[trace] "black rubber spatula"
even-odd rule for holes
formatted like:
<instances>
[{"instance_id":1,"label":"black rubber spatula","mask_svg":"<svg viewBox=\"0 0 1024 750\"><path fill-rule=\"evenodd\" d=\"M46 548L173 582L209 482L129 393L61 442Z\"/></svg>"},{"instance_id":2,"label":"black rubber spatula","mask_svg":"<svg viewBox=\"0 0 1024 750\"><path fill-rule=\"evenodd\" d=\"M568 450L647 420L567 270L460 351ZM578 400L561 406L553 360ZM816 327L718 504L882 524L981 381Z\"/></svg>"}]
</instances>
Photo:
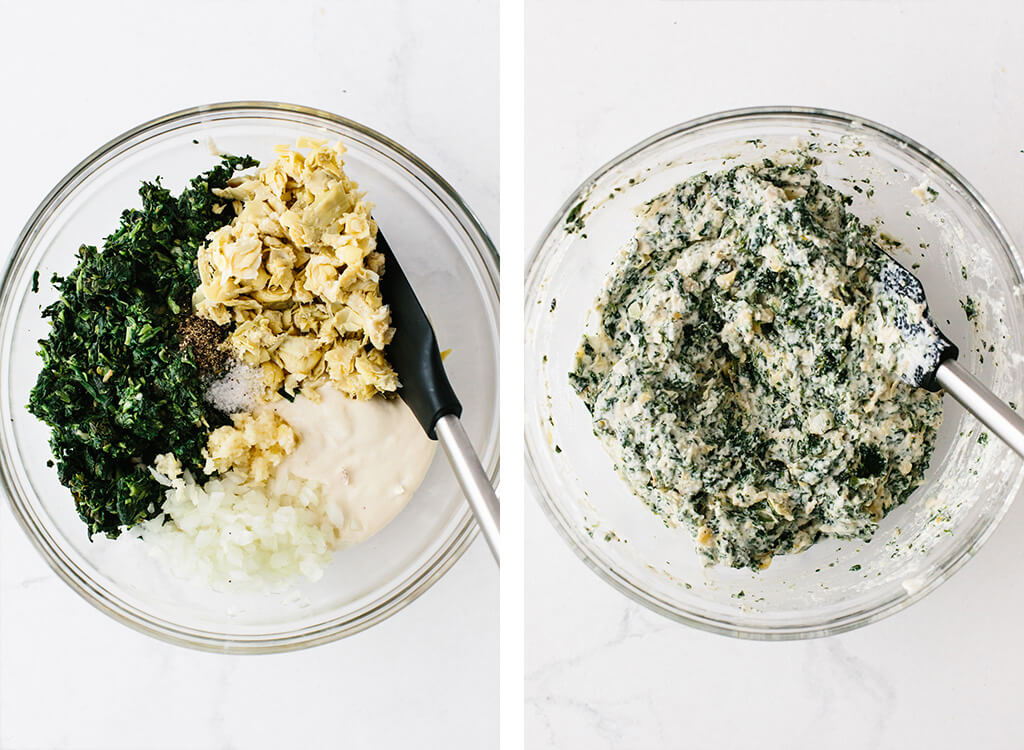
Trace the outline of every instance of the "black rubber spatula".
<instances>
[{"instance_id":1,"label":"black rubber spatula","mask_svg":"<svg viewBox=\"0 0 1024 750\"><path fill-rule=\"evenodd\" d=\"M495 558L499 562L499 505L497 497L460 421L462 407L448 380L442 361L434 331L408 280L384 236L378 230L376 247L385 257L384 273L379 284L383 301L390 307L394 336L386 351L386 355L397 373L402 385L398 393L414 414L429 437L440 441L460 485L475 515L481 530Z\"/></svg>"},{"instance_id":2,"label":"black rubber spatula","mask_svg":"<svg viewBox=\"0 0 1024 750\"><path fill-rule=\"evenodd\" d=\"M878 277L884 294L879 299L888 300L887 311L903 336L904 353L908 355L902 358L901 378L910 385L936 391L940 388L953 397L1018 454L1024 457L1024 419L957 363L958 349L938 328L931 319L927 310L924 290L920 280L890 256ZM924 306L923 315L917 313Z\"/></svg>"}]
</instances>

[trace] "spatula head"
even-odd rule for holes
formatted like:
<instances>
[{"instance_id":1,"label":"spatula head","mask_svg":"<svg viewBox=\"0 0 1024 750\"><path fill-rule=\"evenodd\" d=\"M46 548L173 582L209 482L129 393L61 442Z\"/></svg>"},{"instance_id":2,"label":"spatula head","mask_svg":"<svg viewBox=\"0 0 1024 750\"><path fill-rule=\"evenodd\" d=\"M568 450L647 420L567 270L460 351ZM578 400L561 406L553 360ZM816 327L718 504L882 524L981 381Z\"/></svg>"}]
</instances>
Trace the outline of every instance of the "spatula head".
<instances>
[{"instance_id":1,"label":"spatula head","mask_svg":"<svg viewBox=\"0 0 1024 750\"><path fill-rule=\"evenodd\" d=\"M936 391L940 388L935 380L936 371L943 361L958 358L958 349L940 330L931 319L923 286L915 275L885 252L885 262L878 277L879 291L879 301L885 316L901 334L900 378L910 385Z\"/></svg>"},{"instance_id":2,"label":"spatula head","mask_svg":"<svg viewBox=\"0 0 1024 750\"><path fill-rule=\"evenodd\" d=\"M433 328L390 246L382 233L377 231L377 250L385 256L384 272L379 284L384 304L389 306L395 334L385 353L398 375L401 385L398 394L410 408L429 437L437 440L435 427L439 418L451 414L461 417L462 407L446 375Z\"/></svg>"}]
</instances>

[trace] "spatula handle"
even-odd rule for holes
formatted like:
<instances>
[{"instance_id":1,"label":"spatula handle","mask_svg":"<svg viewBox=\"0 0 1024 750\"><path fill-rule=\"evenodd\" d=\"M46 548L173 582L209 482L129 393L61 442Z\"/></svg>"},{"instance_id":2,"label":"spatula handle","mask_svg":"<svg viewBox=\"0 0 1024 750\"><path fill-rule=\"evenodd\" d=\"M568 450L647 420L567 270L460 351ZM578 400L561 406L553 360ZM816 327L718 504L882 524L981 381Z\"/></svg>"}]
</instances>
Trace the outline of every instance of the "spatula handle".
<instances>
[{"instance_id":1,"label":"spatula handle","mask_svg":"<svg viewBox=\"0 0 1024 750\"><path fill-rule=\"evenodd\" d=\"M458 417L450 414L440 418L435 425L437 436L443 447L461 488L475 515L479 526L496 560L500 563L499 542L499 530L500 516L499 501L493 488Z\"/></svg>"},{"instance_id":2,"label":"spatula handle","mask_svg":"<svg viewBox=\"0 0 1024 750\"><path fill-rule=\"evenodd\" d=\"M982 383L954 360L946 360L937 369L935 379L938 384L1019 455L1024 457L1024 419L994 394Z\"/></svg>"},{"instance_id":3,"label":"spatula handle","mask_svg":"<svg viewBox=\"0 0 1024 750\"><path fill-rule=\"evenodd\" d=\"M376 239L378 251L385 255L385 269L379 285L382 298L389 306L394 335L386 351L386 356L403 383L399 393L431 439L436 439L435 428L437 421L445 415L461 416L462 407L447 377L433 328L402 268L382 232L378 231Z\"/></svg>"}]
</instances>

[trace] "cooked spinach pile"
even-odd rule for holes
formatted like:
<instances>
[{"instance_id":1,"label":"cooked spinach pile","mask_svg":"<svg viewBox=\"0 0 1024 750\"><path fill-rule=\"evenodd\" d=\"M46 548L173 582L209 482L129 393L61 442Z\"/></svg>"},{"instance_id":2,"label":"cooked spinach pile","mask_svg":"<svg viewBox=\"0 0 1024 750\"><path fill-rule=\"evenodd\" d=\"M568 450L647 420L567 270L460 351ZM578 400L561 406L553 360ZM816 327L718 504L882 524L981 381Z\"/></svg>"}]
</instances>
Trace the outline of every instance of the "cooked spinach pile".
<instances>
[{"instance_id":1,"label":"cooked spinach pile","mask_svg":"<svg viewBox=\"0 0 1024 750\"><path fill-rule=\"evenodd\" d=\"M234 210L214 196L211 189L224 187L234 171L258 164L253 158L228 156L218 166L196 177L177 198L157 181L141 185L142 208L123 211L118 230L104 240L102 251L86 244L79 249L77 266L67 277L52 277L60 298L42 311L52 322L51 333L39 344L43 367L30 396L29 411L52 428L50 442L61 482L73 492L78 513L88 526L90 536L99 532L115 537L122 526L131 526L158 514L163 491L147 469L159 454L173 452L185 468L198 473L203 465L201 453L211 429L226 422L226 417L204 401L204 386L191 350L180 348L178 334L183 319L191 312L191 298L199 282L196 266L197 249L209 232L231 221Z\"/></svg>"}]
</instances>

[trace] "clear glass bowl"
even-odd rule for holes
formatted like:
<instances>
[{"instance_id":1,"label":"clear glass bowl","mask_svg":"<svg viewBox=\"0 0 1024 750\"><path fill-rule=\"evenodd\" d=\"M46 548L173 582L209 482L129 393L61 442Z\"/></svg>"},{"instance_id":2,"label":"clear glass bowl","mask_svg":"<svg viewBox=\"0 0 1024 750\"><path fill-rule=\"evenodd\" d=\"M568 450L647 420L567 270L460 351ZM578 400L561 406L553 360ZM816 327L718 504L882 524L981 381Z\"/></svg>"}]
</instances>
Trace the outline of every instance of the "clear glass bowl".
<instances>
[{"instance_id":1,"label":"clear glass bowl","mask_svg":"<svg viewBox=\"0 0 1024 750\"><path fill-rule=\"evenodd\" d=\"M17 518L52 568L90 603L126 624L167 641L212 651L261 652L289 650L327 642L362 630L388 617L422 594L460 557L478 531L442 451L438 451L429 473L406 509L385 529L363 544L338 552L321 580L281 595L210 592L204 585L177 580L149 555L144 543L126 534L116 541L98 537L91 543L69 495L46 464L48 429L24 408L40 367L36 342L49 331L39 311L56 296L48 278L71 271L79 244L97 244L116 227L121 209L138 204L139 181L161 176L165 185L177 193L191 177L217 163L210 147L272 161L274 144L293 143L301 135L343 140L347 148L346 169L376 205L375 214L434 324L442 347L453 349L445 365L464 406L463 422L493 482L498 472L498 305L497 256L490 239L454 190L437 173L404 148L366 127L329 113L278 103L241 102L199 107L162 117L115 138L75 167L43 201L19 236L0 295L1 477ZM39 271L40 292L31 293L32 275Z\"/></svg>"},{"instance_id":2,"label":"clear glass bowl","mask_svg":"<svg viewBox=\"0 0 1024 750\"><path fill-rule=\"evenodd\" d=\"M532 258L528 272L526 296L526 443L528 472L534 491L551 520L582 559L607 582L639 603L676 620L711 631L748 638L781 639L814 637L856 628L904 608L938 586L971 557L992 532L1021 487L1021 461L994 437L986 442L978 423L951 399L945 399L945 417L927 479L905 504L889 513L871 542L825 540L802 554L780 557L761 572L700 565L688 530L667 528L625 487L592 431L590 416L566 380L589 311L617 250L633 235L635 207L691 175L761 159L798 142L821 144L819 175L854 198L852 211L906 244L902 258L908 266L917 262L935 320L962 349L960 361L1004 399L1024 405L1024 319L1019 295L1022 278L1022 259L989 207L955 170L930 151L881 125L841 113L799 108L759 108L725 112L665 130L621 154L586 180L554 217ZM978 328L970 324L959 302L969 295L979 306ZM910 190L926 183L938 194L927 204ZM567 229L579 217L582 230Z\"/></svg>"}]
</instances>

